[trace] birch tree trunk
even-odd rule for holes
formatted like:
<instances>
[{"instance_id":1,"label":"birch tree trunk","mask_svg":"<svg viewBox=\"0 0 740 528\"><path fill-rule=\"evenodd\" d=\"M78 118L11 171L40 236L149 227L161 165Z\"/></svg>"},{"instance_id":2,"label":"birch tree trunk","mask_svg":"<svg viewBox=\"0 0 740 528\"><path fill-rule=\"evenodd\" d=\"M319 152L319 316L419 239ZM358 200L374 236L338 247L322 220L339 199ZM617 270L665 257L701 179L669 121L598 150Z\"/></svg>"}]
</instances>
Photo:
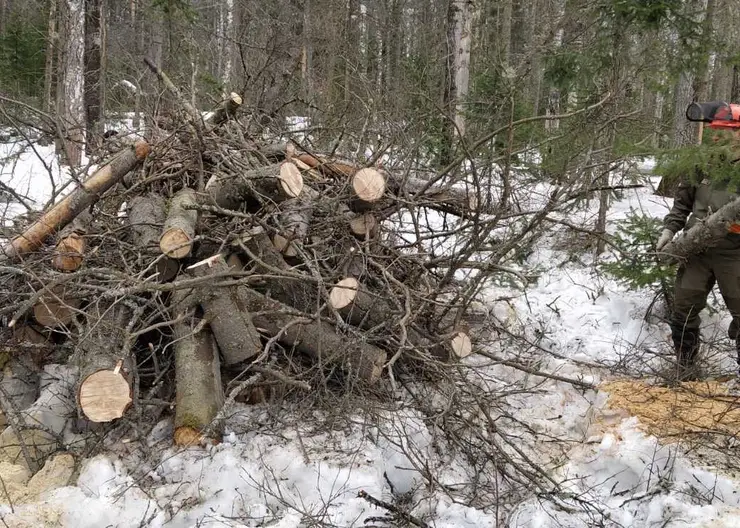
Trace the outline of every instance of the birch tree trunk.
<instances>
[{"instance_id":1,"label":"birch tree trunk","mask_svg":"<svg viewBox=\"0 0 740 528\"><path fill-rule=\"evenodd\" d=\"M461 137L465 135L465 99L468 93L470 73L470 60L472 37L473 5L471 0L453 0L454 20L454 80L455 92L454 101L455 107L454 120L457 132ZM510 27L510 9L509 11L509 31Z\"/></svg>"},{"instance_id":2,"label":"birch tree trunk","mask_svg":"<svg viewBox=\"0 0 740 528\"><path fill-rule=\"evenodd\" d=\"M63 61L58 70L61 82L61 98L59 102L58 111L61 119L67 145L63 148L67 157L66 162L72 167L80 166L82 154L83 136L85 120L84 97L84 38L85 16L85 0L62 0L62 12L63 38L59 41L64 43Z\"/></svg>"}]
</instances>

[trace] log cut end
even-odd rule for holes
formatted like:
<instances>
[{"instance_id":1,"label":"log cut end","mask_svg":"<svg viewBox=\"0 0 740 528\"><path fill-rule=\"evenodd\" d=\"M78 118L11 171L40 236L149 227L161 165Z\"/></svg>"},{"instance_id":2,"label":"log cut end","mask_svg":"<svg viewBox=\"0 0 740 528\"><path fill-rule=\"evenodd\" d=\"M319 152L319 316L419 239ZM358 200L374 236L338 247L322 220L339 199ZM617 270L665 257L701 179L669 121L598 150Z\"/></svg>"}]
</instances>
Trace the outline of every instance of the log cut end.
<instances>
[{"instance_id":1,"label":"log cut end","mask_svg":"<svg viewBox=\"0 0 740 528\"><path fill-rule=\"evenodd\" d=\"M63 289L58 287L52 289L51 293L43 295L33 307L33 314L36 321L41 325L48 328L69 325L72 321L76 311L80 305L79 299L75 299L67 298Z\"/></svg>"},{"instance_id":2,"label":"log cut end","mask_svg":"<svg viewBox=\"0 0 740 528\"><path fill-rule=\"evenodd\" d=\"M281 164L279 178L281 189L288 197L297 198L301 193L304 185L303 178L297 166L289 161L287 161Z\"/></svg>"},{"instance_id":3,"label":"log cut end","mask_svg":"<svg viewBox=\"0 0 740 528\"><path fill-rule=\"evenodd\" d=\"M187 232L180 228L175 227L169 229L163 233L160 239L160 248L163 253L170 258L179 259L186 257L191 253L193 240Z\"/></svg>"},{"instance_id":4,"label":"log cut end","mask_svg":"<svg viewBox=\"0 0 740 528\"><path fill-rule=\"evenodd\" d=\"M88 376L82 382L79 389L79 405L86 417L93 422L108 422L122 417L132 402L131 387L120 369L100 370Z\"/></svg>"},{"instance_id":5,"label":"log cut end","mask_svg":"<svg viewBox=\"0 0 740 528\"><path fill-rule=\"evenodd\" d=\"M363 201L372 203L381 199L385 193L386 185L385 179L381 173L374 169L370 168L365 168L357 172L352 179L352 188L358 198Z\"/></svg>"},{"instance_id":6,"label":"log cut end","mask_svg":"<svg viewBox=\"0 0 740 528\"><path fill-rule=\"evenodd\" d=\"M350 229L353 235L357 237L362 237L373 238L377 236L379 225L377 218L374 215L367 213L356 216L350 220Z\"/></svg>"},{"instance_id":7,"label":"log cut end","mask_svg":"<svg viewBox=\"0 0 740 528\"><path fill-rule=\"evenodd\" d=\"M347 277L338 282L331 290L329 296L329 302L331 306L338 310L340 310L352 304L359 290L359 281L353 277Z\"/></svg>"},{"instance_id":8,"label":"log cut end","mask_svg":"<svg viewBox=\"0 0 740 528\"><path fill-rule=\"evenodd\" d=\"M148 156L150 152L150 145L144 140L138 140L134 145L134 149L135 155L137 160L142 160Z\"/></svg>"},{"instance_id":9,"label":"log cut end","mask_svg":"<svg viewBox=\"0 0 740 528\"><path fill-rule=\"evenodd\" d=\"M77 233L72 234L60 240L55 249L55 253L52 262L53 267L61 271L76 271L82 264L84 256L85 245L85 239Z\"/></svg>"},{"instance_id":10,"label":"log cut end","mask_svg":"<svg viewBox=\"0 0 740 528\"><path fill-rule=\"evenodd\" d=\"M468 334L464 332L458 332L452 339L450 343L451 350L455 357L462 359L468 356L472 353L472 343Z\"/></svg>"}]
</instances>

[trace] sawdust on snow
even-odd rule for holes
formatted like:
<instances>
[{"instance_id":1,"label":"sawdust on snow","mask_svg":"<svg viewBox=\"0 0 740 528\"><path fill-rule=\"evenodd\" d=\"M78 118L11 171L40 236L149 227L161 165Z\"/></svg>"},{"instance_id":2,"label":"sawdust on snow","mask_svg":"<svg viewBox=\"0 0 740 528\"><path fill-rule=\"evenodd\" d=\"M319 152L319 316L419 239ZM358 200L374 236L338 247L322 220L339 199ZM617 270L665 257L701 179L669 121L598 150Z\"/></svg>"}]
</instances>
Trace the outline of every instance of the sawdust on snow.
<instances>
[{"instance_id":1,"label":"sawdust on snow","mask_svg":"<svg viewBox=\"0 0 740 528\"><path fill-rule=\"evenodd\" d=\"M686 440L692 436L707 435L740 436L740 397L730 394L726 385L718 381L711 380L682 383L676 386L657 386L638 380L615 380L601 384L599 389L608 393L607 406L613 409L621 409L638 419L647 432L668 441Z\"/></svg>"}]
</instances>

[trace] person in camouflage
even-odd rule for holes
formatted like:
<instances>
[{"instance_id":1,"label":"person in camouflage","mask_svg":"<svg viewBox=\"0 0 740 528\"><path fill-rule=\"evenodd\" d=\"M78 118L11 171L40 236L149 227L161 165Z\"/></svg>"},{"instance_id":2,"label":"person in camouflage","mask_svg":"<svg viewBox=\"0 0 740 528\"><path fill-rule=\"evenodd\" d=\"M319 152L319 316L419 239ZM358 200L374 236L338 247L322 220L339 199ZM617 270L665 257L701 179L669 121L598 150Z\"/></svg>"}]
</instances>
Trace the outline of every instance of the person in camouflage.
<instances>
[{"instance_id":1,"label":"person in camouflage","mask_svg":"<svg viewBox=\"0 0 740 528\"><path fill-rule=\"evenodd\" d=\"M677 358L677 375L680 380L694 379L697 373L696 362L700 341L700 312L705 308L708 296L716 283L732 317L727 334L735 342L740 364L740 233L729 230L725 237L714 247L691 257L679 266L675 282L675 293L674 304L669 323ZM702 177L697 184L684 181L680 183L675 195L673 207L663 220L664 228L656 245L658 251L665 247L681 229L689 229L697 222L710 215L724 205L740 196L728 190L727 186L713 182L707 177Z\"/></svg>"}]
</instances>

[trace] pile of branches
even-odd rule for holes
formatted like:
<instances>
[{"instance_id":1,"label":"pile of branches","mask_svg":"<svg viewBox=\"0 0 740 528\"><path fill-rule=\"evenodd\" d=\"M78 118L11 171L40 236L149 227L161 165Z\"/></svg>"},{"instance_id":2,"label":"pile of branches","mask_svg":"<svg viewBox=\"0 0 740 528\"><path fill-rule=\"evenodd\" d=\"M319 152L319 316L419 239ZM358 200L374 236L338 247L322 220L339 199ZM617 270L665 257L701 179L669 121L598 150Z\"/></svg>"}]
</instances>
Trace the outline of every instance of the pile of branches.
<instances>
[{"instance_id":1,"label":"pile of branches","mask_svg":"<svg viewBox=\"0 0 740 528\"><path fill-rule=\"evenodd\" d=\"M178 103L177 125L169 129L154 127L145 138L122 144L91 175L16 232L0 251L0 315L6 319L1 331L8 355L32 351L38 365L64 358L80 373L63 399L76 403L72 412L48 402L31 404L82 418L90 422L110 422L133 415L152 418L174 406L174 443L185 446L219 440L226 406L251 386L272 381L311 391L302 369L315 369L351 384L377 385L380 379L392 384L399 365L446 364L469 355L474 348L464 318L475 289L454 274L471 256L475 241L435 257L419 250L427 233L417 228L417 241L408 244L397 236L396 227L404 214L427 210L466 219L482 213L477 196L455 185L350 162L337 156L313 152L296 142L269 142L250 132L240 96L233 94L206 118L193 108L160 70L153 68ZM14 407L3 390L3 408Z\"/></svg>"}]
</instances>

